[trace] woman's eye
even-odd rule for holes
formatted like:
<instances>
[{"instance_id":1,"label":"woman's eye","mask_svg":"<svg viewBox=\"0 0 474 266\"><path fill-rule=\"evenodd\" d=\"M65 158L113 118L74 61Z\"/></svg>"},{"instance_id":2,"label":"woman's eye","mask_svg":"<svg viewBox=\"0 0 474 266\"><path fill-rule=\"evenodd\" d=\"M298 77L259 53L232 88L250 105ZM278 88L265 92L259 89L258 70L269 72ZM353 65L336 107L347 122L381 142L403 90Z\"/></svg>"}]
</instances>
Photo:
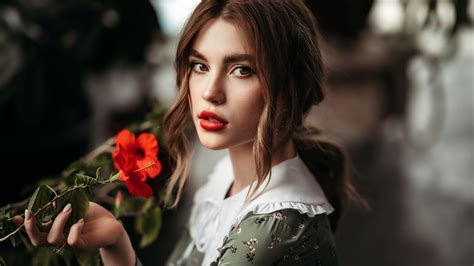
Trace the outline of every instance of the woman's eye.
<instances>
[{"instance_id":1,"label":"woman's eye","mask_svg":"<svg viewBox=\"0 0 474 266\"><path fill-rule=\"evenodd\" d=\"M192 70L196 72L200 73L208 71L208 69L204 64L196 62L192 62L194 63L191 63Z\"/></svg>"},{"instance_id":2,"label":"woman's eye","mask_svg":"<svg viewBox=\"0 0 474 266\"><path fill-rule=\"evenodd\" d=\"M244 66L241 66L236 68L230 73L237 76L244 77L252 75L254 72L252 68Z\"/></svg>"}]
</instances>

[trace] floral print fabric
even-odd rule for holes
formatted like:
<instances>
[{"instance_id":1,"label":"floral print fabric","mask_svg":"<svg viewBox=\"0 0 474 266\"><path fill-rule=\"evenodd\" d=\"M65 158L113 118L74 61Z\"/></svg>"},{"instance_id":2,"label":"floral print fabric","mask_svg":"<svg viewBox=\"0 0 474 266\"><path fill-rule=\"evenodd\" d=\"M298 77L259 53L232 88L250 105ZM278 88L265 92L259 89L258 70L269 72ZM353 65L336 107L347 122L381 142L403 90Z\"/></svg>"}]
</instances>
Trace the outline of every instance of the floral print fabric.
<instances>
[{"instance_id":1,"label":"floral print fabric","mask_svg":"<svg viewBox=\"0 0 474 266\"><path fill-rule=\"evenodd\" d=\"M216 266L233 265L300 265L333 266L337 265L336 251L330 226L326 214L320 214L310 217L292 209L285 209L267 214L252 214L245 218L238 226L234 227L230 233L224 240L224 244L219 250L219 258L210 265ZM177 246L167 265L201 265L203 256L194 248L189 257L182 261L178 261L179 255L191 240L189 236L183 238Z\"/></svg>"}]
</instances>

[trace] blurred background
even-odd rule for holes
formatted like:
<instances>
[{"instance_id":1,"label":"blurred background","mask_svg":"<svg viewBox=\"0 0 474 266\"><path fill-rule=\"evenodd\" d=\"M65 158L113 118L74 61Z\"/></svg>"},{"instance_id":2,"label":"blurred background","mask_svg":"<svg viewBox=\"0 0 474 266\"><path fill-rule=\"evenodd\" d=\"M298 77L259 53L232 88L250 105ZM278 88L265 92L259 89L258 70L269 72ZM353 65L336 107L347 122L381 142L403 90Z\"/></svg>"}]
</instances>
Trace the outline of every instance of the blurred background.
<instances>
[{"instance_id":1,"label":"blurred background","mask_svg":"<svg viewBox=\"0 0 474 266\"><path fill-rule=\"evenodd\" d=\"M474 27L474 2L470 0L306 0L308 5L317 17L323 38L321 43L327 70L327 97L323 103L313 108L307 122L318 127L348 147L351 157L351 178L371 206L368 211L352 206L341 219L336 236L340 265L383 265L458 266L474 264ZM22 199L28 195L23 192L33 181L59 172L71 162L88 152L129 123L141 118L156 105L168 107L176 96L175 75L173 61L175 46L182 25L199 0L92 0L70 1L48 0L1 0L0 5L0 165L3 183L0 187L0 206ZM145 265L162 265L171 251L187 220L194 191L204 183L213 166L226 153L209 151L198 145L194 158L195 162L186 189L184 198L178 209L164 212L163 229L154 244L137 252Z\"/></svg>"}]
</instances>

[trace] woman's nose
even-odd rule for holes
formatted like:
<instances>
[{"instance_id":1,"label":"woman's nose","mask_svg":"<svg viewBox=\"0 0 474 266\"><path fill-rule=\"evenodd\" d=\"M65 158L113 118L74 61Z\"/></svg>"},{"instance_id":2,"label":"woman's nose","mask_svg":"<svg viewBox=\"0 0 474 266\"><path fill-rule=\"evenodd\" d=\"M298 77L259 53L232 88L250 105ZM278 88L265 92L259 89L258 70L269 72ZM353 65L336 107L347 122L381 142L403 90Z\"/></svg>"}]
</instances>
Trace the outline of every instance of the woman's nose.
<instances>
[{"instance_id":1,"label":"woman's nose","mask_svg":"<svg viewBox=\"0 0 474 266\"><path fill-rule=\"evenodd\" d=\"M210 80L207 87L202 96L202 98L206 101L210 102L215 105L219 105L224 103L225 101L225 96L222 79L216 75L216 76L210 78Z\"/></svg>"}]
</instances>

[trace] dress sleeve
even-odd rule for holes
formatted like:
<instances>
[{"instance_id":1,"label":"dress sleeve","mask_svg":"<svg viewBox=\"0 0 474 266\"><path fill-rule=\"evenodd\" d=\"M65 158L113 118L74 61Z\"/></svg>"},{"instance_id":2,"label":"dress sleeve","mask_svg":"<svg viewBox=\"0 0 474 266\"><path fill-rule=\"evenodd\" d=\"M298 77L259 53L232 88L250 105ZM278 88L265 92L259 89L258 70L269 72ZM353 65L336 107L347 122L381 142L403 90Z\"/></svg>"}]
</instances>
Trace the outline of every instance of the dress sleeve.
<instances>
[{"instance_id":1,"label":"dress sleeve","mask_svg":"<svg viewBox=\"0 0 474 266\"><path fill-rule=\"evenodd\" d=\"M167 266L180 265L197 265L203 260L204 254L199 252L194 246L191 250L186 250L191 246L188 246L192 243L192 239L187 228L186 229L181 236L173 250L165 265ZM184 253L188 253L186 252L189 251L189 252L185 258L181 259Z\"/></svg>"},{"instance_id":2,"label":"dress sleeve","mask_svg":"<svg viewBox=\"0 0 474 266\"><path fill-rule=\"evenodd\" d=\"M275 212L261 215L251 215L244 219L238 226L234 227L221 248L219 257L213 265L302 265L337 266L337 261L333 237L326 214L320 214L313 217L309 217L305 214L300 214L297 210L289 209L286 209Z\"/></svg>"},{"instance_id":3,"label":"dress sleeve","mask_svg":"<svg viewBox=\"0 0 474 266\"><path fill-rule=\"evenodd\" d=\"M136 261L135 266L143 266L143 265L139 259L137 255L136 257Z\"/></svg>"}]
</instances>

